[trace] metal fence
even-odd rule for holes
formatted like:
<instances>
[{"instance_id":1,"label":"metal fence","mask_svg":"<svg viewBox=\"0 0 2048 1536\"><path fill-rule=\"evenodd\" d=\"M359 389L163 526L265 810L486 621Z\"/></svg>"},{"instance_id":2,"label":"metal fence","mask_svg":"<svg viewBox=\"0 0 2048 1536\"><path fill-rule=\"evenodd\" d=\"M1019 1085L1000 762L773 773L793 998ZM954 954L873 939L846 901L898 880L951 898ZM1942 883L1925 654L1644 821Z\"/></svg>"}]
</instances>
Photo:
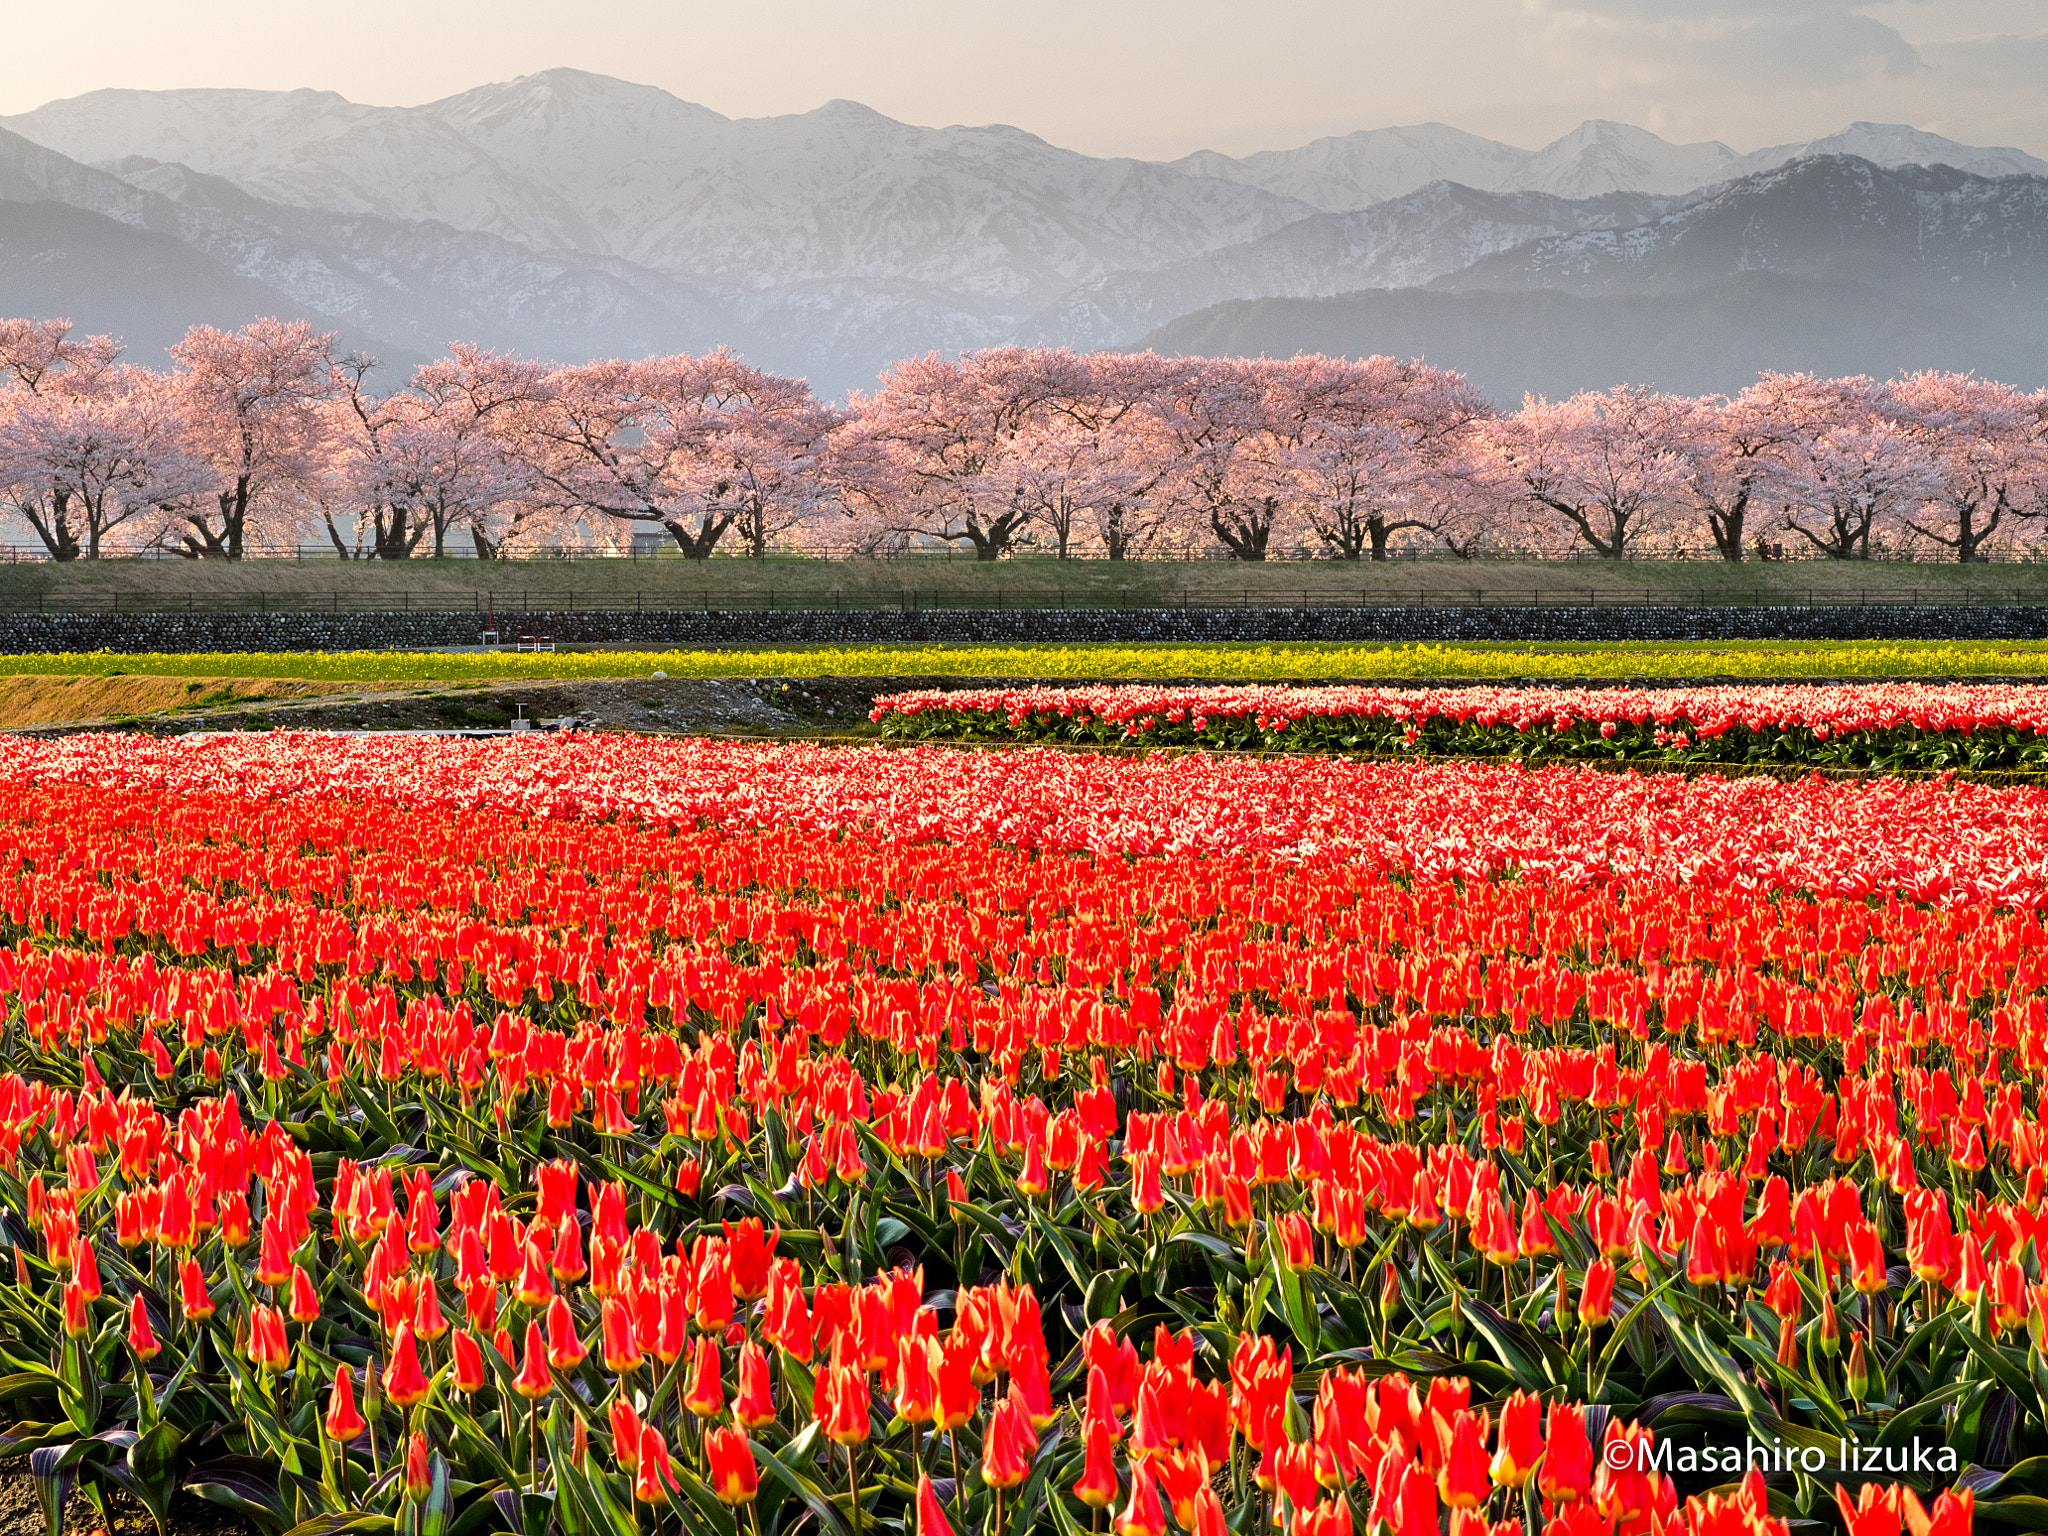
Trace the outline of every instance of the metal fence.
<instances>
[{"instance_id":1,"label":"metal fence","mask_svg":"<svg viewBox=\"0 0 2048 1536\"><path fill-rule=\"evenodd\" d=\"M1588 549L1499 547L1460 553L1439 546L1390 550L1387 562L1455 565L1521 563L1617 565L1677 562L1727 564L1714 547L1654 547L1629 551L1615 560ZM1747 547L1743 564L1814 563L1826 565L1897 564L1956 566L1955 555L1923 544L1874 546L1866 560L1836 561L1811 546L1777 543L1761 556ZM528 547L485 563L571 562L597 560L619 562L687 562L687 556L670 542L653 548L644 540L626 547L583 542ZM420 552L393 562L339 555L331 544L269 545L248 545L240 558L252 561L413 566L479 561L474 549L451 546L440 556ZM851 546L770 551L775 558L858 559L893 564L926 562L977 563L972 547L932 545L877 552ZM1006 564L1114 564L1101 551L1078 551L1063 557L1039 546L1013 548ZM1133 566L1233 564L1235 558L1220 549L1194 554L1150 555L1128 561ZM2048 543L2004 546L1980 563L1996 565L2048 564ZM1270 550L1264 563L1345 564L1321 549L1291 547ZM0 544L0 563L51 563L53 558L43 544ZM166 561L217 566L217 561L193 561L171 550L150 549L106 556L105 562ZM720 548L711 559L719 562L748 559L743 549Z\"/></svg>"}]
</instances>

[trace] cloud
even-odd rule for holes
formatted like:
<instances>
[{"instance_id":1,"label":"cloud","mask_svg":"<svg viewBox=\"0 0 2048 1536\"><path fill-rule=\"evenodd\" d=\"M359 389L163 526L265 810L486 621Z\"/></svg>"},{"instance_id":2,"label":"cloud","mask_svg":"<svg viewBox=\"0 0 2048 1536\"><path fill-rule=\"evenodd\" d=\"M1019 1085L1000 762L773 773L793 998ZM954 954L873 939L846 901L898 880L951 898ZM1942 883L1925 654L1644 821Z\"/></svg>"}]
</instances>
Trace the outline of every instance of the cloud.
<instances>
[{"instance_id":1,"label":"cloud","mask_svg":"<svg viewBox=\"0 0 2048 1536\"><path fill-rule=\"evenodd\" d=\"M1542 45L1559 67L1576 68L1598 79L1666 90L1679 98L1748 97L1763 91L1825 88L1857 81L1913 76L1927 67L1918 50L1895 28L1834 0L1559 0L1530 0L1530 9L1544 21Z\"/></svg>"}]
</instances>

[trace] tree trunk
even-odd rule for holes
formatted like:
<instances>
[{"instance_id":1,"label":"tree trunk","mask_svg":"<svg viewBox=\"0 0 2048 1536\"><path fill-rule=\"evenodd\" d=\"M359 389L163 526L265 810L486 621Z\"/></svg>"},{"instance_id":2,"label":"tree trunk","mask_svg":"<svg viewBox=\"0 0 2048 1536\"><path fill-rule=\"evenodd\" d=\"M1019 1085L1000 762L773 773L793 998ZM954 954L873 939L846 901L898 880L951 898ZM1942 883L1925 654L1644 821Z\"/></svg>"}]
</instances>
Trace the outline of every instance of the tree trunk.
<instances>
[{"instance_id":1,"label":"tree trunk","mask_svg":"<svg viewBox=\"0 0 2048 1536\"><path fill-rule=\"evenodd\" d=\"M1232 558L1248 562L1264 562L1267 558L1268 546L1276 503L1268 502L1264 506L1265 516L1239 517L1234 524L1218 512L1211 512L1210 519L1212 531L1231 553Z\"/></svg>"},{"instance_id":2,"label":"tree trunk","mask_svg":"<svg viewBox=\"0 0 2048 1536\"><path fill-rule=\"evenodd\" d=\"M69 524L69 492L53 492L49 511L45 514L39 503L26 500L17 503L17 508L46 549L53 561L67 561L79 558L79 548L76 534Z\"/></svg>"},{"instance_id":3,"label":"tree trunk","mask_svg":"<svg viewBox=\"0 0 2048 1536\"><path fill-rule=\"evenodd\" d=\"M710 557L718 541L735 520L732 514L716 517L707 514L700 519L698 530L693 532L679 521L665 520L661 524L670 534L687 559L704 560Z\"/></svg>"},{"instance_id":4,"label":"tree trunk","mask_svg":"<svg viewBox=\"0 0 2048 1536\"><path fill-rule=\"evenodd\" d=\"M1723 512L1709 511L1708 517L1710 529L1721 557L1726 561L1741 562L1744 558L1743 545L1744 527L1748 492L1738 494L1729 508Z\"/></svg>"}]
</instances>

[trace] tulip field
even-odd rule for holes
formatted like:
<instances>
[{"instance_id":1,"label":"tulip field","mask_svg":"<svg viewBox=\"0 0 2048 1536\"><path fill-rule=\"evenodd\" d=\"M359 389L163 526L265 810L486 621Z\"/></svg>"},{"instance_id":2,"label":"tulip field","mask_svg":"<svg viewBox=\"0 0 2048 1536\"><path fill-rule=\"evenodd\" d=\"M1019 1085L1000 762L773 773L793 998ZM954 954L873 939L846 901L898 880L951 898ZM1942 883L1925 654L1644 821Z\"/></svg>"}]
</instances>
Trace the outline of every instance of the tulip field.
<instances>
[{"instance_id":1,"label":"tulip field","mask_svg":"<svg viewBox=\"0 0 2048 1536\"><path fill-rule=\"evenodd\" d=\"M273 1533L705 1532L720 1536L1503 1536L1552 1528L1577 1536L1927 1536L2048 1528L2048 1100L2048 791L1937 781L1693 777L1538 766L555 737L476 742L285 734L0 742L0 1458L33 1476L55 1526L69 1490L167 1512L189 1490Z\"/></svg>"},{"instance_id":2,"label":"tulip field","mask_svg":"<svg viewBox=\"0 0 2048 1536\"><path fill-rule=\"evenodd\" d=\"M1250 749L1388 752L1456 756L1850 768L2003 770L2048 768L2048 686L1895 684L1680 687L1653 689L1414 688L1239 686L1177 687L1108 686L909 691L877 697L871 715L893 737Z\"/></svg>"}]
</instances>

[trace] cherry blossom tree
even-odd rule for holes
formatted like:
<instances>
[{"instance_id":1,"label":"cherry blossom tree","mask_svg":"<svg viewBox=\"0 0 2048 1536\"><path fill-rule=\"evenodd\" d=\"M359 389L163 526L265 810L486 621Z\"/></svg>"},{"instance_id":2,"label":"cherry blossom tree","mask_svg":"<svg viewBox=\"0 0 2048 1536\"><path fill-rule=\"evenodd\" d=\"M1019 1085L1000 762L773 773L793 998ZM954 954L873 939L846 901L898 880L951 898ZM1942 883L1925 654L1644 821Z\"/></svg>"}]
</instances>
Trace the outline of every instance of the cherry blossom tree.
<instances>
[{"instance_id":1,"label":"cherry blossom tree","mask_svg":"<svg viewBox=\"0 0 2048 1536\"><path fill-rule=\"evenodd\" d=\"M1893 381L1883 388L1878 405L1885 417L1906 431L1929 456L1940 487L1905 521L1913 533L1954 552L1960 562L1980 561L1997 536L2021 519L2039 515L2048 481L2048 402L2005 385L1956 374L1929 371Z\"/></svg>"},{"instance_id":2,"label":"cherry blossom tree","mask_svg":"<svg viewBox=\"0 0 2048 1536\"><path fill-rule=\"evenodd\" d=\"M334 461L320 497L330 540L342 558L407 558L426 543L434 558L445 556L450 535L467 532L478 558L491 558L549 516L544 503L532 496L535 473L517 450L519 413L545 402L550 386L544 367L458 343L448 357L420 366L404 388L381 398L368 388L375 360L353 355L338 363L339 396L332 406Z\"/></svg>"},{"instance_id":3,"label":"cherry blossom tree","mask_svg":"<svg viewBox=\"0 0 2048 1536\"><path fill-rule=\"evenodd\" d=\"M1776 408L1783 412L1788 426L1784 439L1770 450L1768 474L1758 487L1780 510L1784 530L1800 535L1819 555L1836 560L1870 559L1874 537L1940 491L1940 481L1930 451L1901 426L1881 414L1882 391L1866 377L1826 379L1794 374L1783 378Z\"/></svg>"},{"instance_id":4,"label":"cherry blossom tree","mask_svg":"<svg viewBox=\"0 0 2048 1536\"><path fill-rule=\"evenodd\" d=\"M530 414L526 437L538 493L565 511L593 512L626 527L645 523L665 530L687 558L707 559L727 532L737 530L753 555L831 503L823 461L836 414L818 403L805 383L753 368L722 348L701 358L678 355L632 363L607 361L558 370L549 381L548 399Z\"/></svg>"},{"instance_id":5,"label":"cherry blossom tree","mask_svg":"<svg viewBox=\"0 0 2048 1536\"><path fill-rule=\"evenodd\" d=\"M1084 364L1066 351L1005 347L968 354L955 362L933 354L898 362L884 375L875 394L855 397L839 463L863 542L929 540L971 547L978 561L998 560L1009 552L1043 512L1042 496L1060 476L1057 451L1034 465L1026 453L1034 431L1043 431L1048 400L1078 398L1086 389Z\"/></svg>"},{"instance_id":6,"label":"cherry blossom tree","mask_svg":"<svg viewBox=\"0 0 2048 1536\"><path fill-rule=\"evenodd\" d=\"M296 541L330 448L333 415L326 408L339 396L342 381L330 352L332 336L315 333L307 323L265 319L231 332L199 325L171 349L188 453L212 466L214 483L208 492L188 498L160 531L161 541L188 558L240 559L246 551L253 529Z\"/></svg>"},{"instance_id":7,"label":"cherry blossom tree","mask_svg":"<svg viewBox=\"0 0 2048 1536\"><path fill-rule=\"evenodd\" d=\"M1296 358L1280 375L1294 426L1286 436L1286 464L1299 489L1304 516L1324 550L1341 559L1387 561L1393 541L1404 533L1419 533L1457 545L1456 518L1474 502L1460 493L1469 477L1466 449L1472 426L1493 413L1485 399L1462 375L1377 355L1359 362L1313 357Z\"/></svg>"},{"instance_id":8,"label":"cherry blossom tree","mask_svg":"<svg viewBox=\"0 0 2048 1536\"><path fill-rule=\"evenodd\" d=\"M1683 419L1673 399L1636 386L1622 386L1603 392L1583 392L1559 403L1531 395L1517 414L1485 422L1482 438L1493 468L1517 500L1562 519L1576 537L1602 558L1620 559L1639 546L1667 518L1684 491L1686 459L1681 450Z\"/></svg>"},{"instance_id":9,"label":"cherry blossom tree","mask_svg":"<svg viewBox=\"0 0 2048 1536\"><path fill-rule=\"evenodd\" d=\"M0 480L55 559L99 559L118 530L206 488L209 468L185 452L173 393L161 377L137 368L115 367L99 371L90 391L50 390L16 396L0 414Z\"/></svg>"},{"instance_id":10,"label":"cherry blossom tree","mask_svg":"<svg viewBox=\"0 0 2048 1536\"><path fill-rule=\"evenodd\" d=\"M1770 478L1778 451L1790 443L1809 411L1806 399L1811 381L1807 376L1767 373L1732 398L1710 397L1673 401L1679 428L1677 440L1685 462L1684 490L1696 514L1703 519L1722 559L1740 562L1745 556L1749 510Z\"/></svg>"},{"instance_id":11,"label":"cherry blossom tree","mask_svg":"<svg viewBox=\"0 0 2048 1536\"><path fill-rule=\"evenodd\" d=\"M0 318L0 422L26 415L22 430L29 440L37 440L49 425L57 402L83 399L101 390L121 351L119 344L107 336L72 337L72 322L62 319ZM74 491L62 478L27 472L6 478L4 491L7 508L23 520L54 561L79 558L84 548L71 499ZM21 459L24 470L33 469L35 455Z\"/></svg>"},{"instance_id":12,"label":"cherry blossom tree","mask_svg":"<svg viewBox=\"0 0 2048 1536\"><path fill-rule=\"evenodd\" d=\"M1285 458L1287 434L1299 430L1299 418L1288 415L1276 364L1264 360L1191 358L1169 364L1149 398L1150 437L1167 470L1158 487L1166 508L1204 529L1232 559L1264 562L1297 503Z\"/></svg>"},{"instance_id":13,"label":"cherry blossom tree","mask_svg":"<svg viewBox=\"0 0 2048 1536\"><path fill-rule=\"evenodd\" d=\"M81 392L115 364L122 349L117 341L103 334L74 338L69 319L0 318L0 389L32 395L48 392Z\"/></svg>"}]
</instances>

